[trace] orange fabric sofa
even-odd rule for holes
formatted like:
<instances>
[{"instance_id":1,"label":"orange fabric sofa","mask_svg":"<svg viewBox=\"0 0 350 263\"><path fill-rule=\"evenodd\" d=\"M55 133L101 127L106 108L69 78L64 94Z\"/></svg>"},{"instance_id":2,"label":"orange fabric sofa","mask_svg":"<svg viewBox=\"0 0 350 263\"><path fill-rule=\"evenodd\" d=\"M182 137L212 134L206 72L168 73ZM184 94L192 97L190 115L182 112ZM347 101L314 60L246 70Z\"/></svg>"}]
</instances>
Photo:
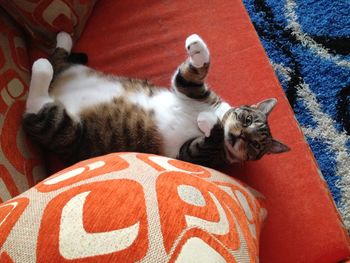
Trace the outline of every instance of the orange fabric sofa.
<instances>
[{"instance_id":1,"label":"orange fabric sofa","mask_svg":"<svg viewBox=\"0 0 350 263\"><path fill-rule=\"evenodd\" d=\"M197 33L206 41L211 51L212 61L208 82L213 89L232 105L253 104L266 98L274 97L278 99L278 105L270 117L270 123L273 135L290 146L292 150L286 154L273 156L266 156L258 162L235 165L223 171L244 182L264 194L268 216L260 238L260 262L272 263L276 262L338 262L350 257L349 239L336 210L331 197L313 156L306 142L285 96L277 80L241 1L237 0L231 1L220 0L216 1L152 1L138 0L124 1L100 0L96 4L81 36L72 50L88 53L89 57L89 65L102 71L130 77L145 78L158 85L169 86L171 76L176 67L185 58L184 39L190 34ZM44 54L33 41L28 43L31 61ZM35 180L28 184L33 185Z\"/></svg>"}]
</instances>

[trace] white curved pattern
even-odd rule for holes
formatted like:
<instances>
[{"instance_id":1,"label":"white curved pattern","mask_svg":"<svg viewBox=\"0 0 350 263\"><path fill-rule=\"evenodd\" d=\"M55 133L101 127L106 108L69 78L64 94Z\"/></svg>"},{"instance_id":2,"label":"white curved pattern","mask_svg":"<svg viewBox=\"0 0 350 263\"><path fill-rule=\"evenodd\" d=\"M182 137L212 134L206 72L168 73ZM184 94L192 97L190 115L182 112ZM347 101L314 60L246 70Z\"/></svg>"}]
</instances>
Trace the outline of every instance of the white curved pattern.
<instances>
[{"instance_id":1,"label":"white curved pattern","mask_svg":"<svg viewBox=\"0 0 350 263\"><path fill-rule=\"evenodd\" d=\"M0 180L0 196L1 200L8 200L12 198L11 194L9 192L5 183L1 177Z\"/></svg>"},{"instance_id":2,"label":"white curved pattern","mask_svg":"<svg viewBox=\"0 0 350 263\"><path fill-rule=\"evenodd\" d=\"M303 32L299 23L298 22L297 16L295 11L296 7L296 2L293 0L286 0L285 4L286 18L288 23L287 28L291 29L293 33L297 40L301 42L305 46L306 46L322 58L330 60L334 62L339 66L346 67L350 67L350 62L342 59L339 56L330 54L327 49L326 49L321 45L315 42L312 38L308 36Z\"/></svg>"},{"instance_id":3,"label":"white curved pattern","mask_svg":"<svg viewBox=\"0 0 350 263\"><path fill-rule=\"evenodd\" d=\"M307 108L311 112L313 119L317 122L317 126L315 129L310 127L301 127L305 135L311 138L321 138L325 141L327 146L335 153L336 159L336 173L341 179L341 181L336 183L343 189L349 189L350 185L350 171L349 167L350 161L350 157L347 151L346 144L350 137L344 132L338 132L334 126L332 118L322 111L316 97L310 89L309 85L304 82L297 87L297 94L304 102ZM350 191L342 191L342 206L340 210L341 215L348 230L350 229ZM289 78L292 69L279 64L277 68L274 64L274 68L278 70L284 77Z\"/></svg>"},{"instance_id":4,"label":"white curved pattern","mask_svg":"<svg viewBox=\"0 0 350 263\"><path fill-rule=\"evenodd\" d=\"M218 187L224 191L228 194L229 194L232 199L238 204L239 204L239 200L238 202L237 198L232 190L232 188L228 186L219 185Z\"/></svg>"},{"instance_id":5,"label":"white curved pattern","mask_svg":"<svg viewBox=\"0 0 350 263\"><path fill-rule=\"evenodd\" d=\"M55 177L49 179L43 182L43 184L48 185L53 185L61 182L76 176L82 174L85 170L85 168L81 167L80 167L61 174Z\"/></svg>"},{"instance_id":6,"label":"white curved pattern","mask_svg":"<svg viewBox=\"0 0 350 263\"><path fill-rule=\"evenodd\" d=\"M243 232L237 219L233 211L228 207L227 207L234 221L234 224L236 228L238 235L240 243L240 245L238 249L236 250L230 250L231 252L234 256L237 262L251 262L249 259L249 253L246 239L245 238Z\"/></svg>"},{"instance_id":7,"label":"white curved pattern","mask_svg":"<svg viewBox=\"0 0 350 263\"><path fill-rule=\"evenodd\" d=\"M75 169L74 169L64 173L60 174L57 176L44 181L43 184L47 185L51 185L56 184L61 182L79 175L85 172L86 168L84 167L80 167ZM106 164L105 163L104 161L98 161L85 165L87 166L89 171L94 170L98 168L102 167Z\"/></svg>"},{"instance_id":8,"label":"white curved pattern","mask_svg":"<svg viewBox=\"0 0 350 263\"><path fill-rule=\"evenodd\" d=\"M215 196L210 191L209 193L215 204L218 210L219 216L219 222L215 222L209 221L196 217L187 215L185 216L187 224L190 227L199 227L203 229L212 234L223 235L229 233L230 229L229 224L226 213L225 212L223 208Z\"/></svg>"},{"instance_id":9,"label":"white curved pattern","mask_svg":"<svg viewBox=\"0 0 350 263\"><path fill-rule=\"evenodd\" d=\"M199 207L204 207L206 204L206 202L201 192L196 188L192 186L188 185L179 185L177 188L178 194L183 201L189 204Z\"/></svg>"},{"instance_id":10,"label":"white curved pattern","mask_svg":"<svg viewBox=\"0 0 350 263\"><path fill-rule=\"evenodd\" d=\"M248 223L249 229L254 238L256 239L256 227L254 223L253 224L251 223L250 222L253 221L253 213L249 205L248 201L244 195L241 191L236 190L235 193L239 201L240 205L243 209L248 220L251 221Z\"/></svg>"},{"instance_id":11,"label":"white curved pattern","mask_svg":"<svg viewBox=\"0 0 350 263\"><path fill-rule=\"evenodd\" d=\"M8 212L8 213L3 219L0 223L0 228L1 226L4 222L5 222L8 217L17 206L18 204L18 202L14 201L16 202L11 202L0 206L1 207L12 206L12 210Z\"/></svg>"},{"instance_id":12,"label":"white curved pattern","mask_svg":"<svg viewBox=\"0 0 350 263\"><path fill-rule=\"evenodd\" d=\"M235 193L238 199L240 204L244 211L249 221L252 221L253 219L253 215L248 202L246 198L243 193L239 192L241 191L236 190Z\"/></svg>"},{"instance_id":13,"label":"white curved pattern","mask_svg":"<svg viewBox=\"0 0 350 263\"><path fill-rule=\"evenodd\" d=\"M206 263L213 263L211 262L220 263L226 263L226 260L214 249L201 239L195 237L187 240L185 244L183 246L175 262L178 263L199 263L197 262Z\"/></svg>"},{"instance_id":14,"label":"white curved pattern","mask_svg":"<svg viewBox=\"0 0 350 263\"><path fill-rule=\"evenodd\" d=\"M251 233L254 238L257 239L256 228L255 224L250 224L249 222L248 226Z\"/></svg>"},{"instance_id":15,"label":"white curved pattern","mask_svg":"<svg viewBox=\"0 0 350 263\"><path fill-rule=\"evenodd\" d=\"M103 161L96 161L98 162L94 162L87 165L87 166L91 172L92 169L93 170L97 169L98 168L103 167L106 163Z\"/></svg>"},{"instance_id":16,"label":"white curved pattern","mask_svg":"<svg viewBox=\"0 0 350 263\"><path fill-rule=\"evenodd\" d=\"M137 238L139 231L139 222L126 228L100 233L87 233L84 228L83 223L83 209L86 198L90 193L89 191L78 194L74 197L66 204L62 210L61 223L60 221L59 244L59 251L63 257L70 260L107 254L117 252L128 248Z\"/></svg>"},{"instance_id":17,"label":"white curved pattern","mask_svg":"<svg viewBox=\"0 0 350 263\"><path fill-rule=\"evenodd\" d=\"M178 168L168 163L169 160L173 160L172 159L164 157L158 156L150 156L149 159L153 162L164 168L166 170L171 171L175 171L189 173L189 171ZM196 174L200 174L204 173L202 171L198 172L192 172L191 170L191 173Z\"/></svg>"}]
</instances>

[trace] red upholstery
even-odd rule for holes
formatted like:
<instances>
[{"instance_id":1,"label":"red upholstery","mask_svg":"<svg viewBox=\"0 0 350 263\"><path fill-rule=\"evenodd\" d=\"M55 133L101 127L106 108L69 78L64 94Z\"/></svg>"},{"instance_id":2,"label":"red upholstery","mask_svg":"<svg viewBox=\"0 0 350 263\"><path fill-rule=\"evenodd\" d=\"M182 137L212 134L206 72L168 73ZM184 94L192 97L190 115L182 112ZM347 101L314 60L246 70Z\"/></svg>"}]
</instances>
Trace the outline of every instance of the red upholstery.
<instances>
[{"instance_id":1,"label":"red upholstery","mask_svg":"<svg viewBox=\"0 0 350 263\"><path fill-rule=\"evenodd\" d=\"M280 103L271 115L270 120L274 136L290 146L293 150L287 154L265 157L260 161L232 167L227 172L244 181L264 194L267 198L268 220L261 237L261 262L336 262L350 255L348 238L342 226L324 182L321 178L313 156L296 122L292 111L277 80L245 10L240 0L194 1L157 1L135 0L126 1L100 0L96 5L85 31L74 49L88 53L91 66L106 72L148 79L159 85L169 86L171 76L177 65L185 59L184 40L190 33L197 33L204 38L210 48L212 57L212 66L208 81L215 91L233 105L254 103L265 98L276 97Z\"/></svg>"}]
</instances>

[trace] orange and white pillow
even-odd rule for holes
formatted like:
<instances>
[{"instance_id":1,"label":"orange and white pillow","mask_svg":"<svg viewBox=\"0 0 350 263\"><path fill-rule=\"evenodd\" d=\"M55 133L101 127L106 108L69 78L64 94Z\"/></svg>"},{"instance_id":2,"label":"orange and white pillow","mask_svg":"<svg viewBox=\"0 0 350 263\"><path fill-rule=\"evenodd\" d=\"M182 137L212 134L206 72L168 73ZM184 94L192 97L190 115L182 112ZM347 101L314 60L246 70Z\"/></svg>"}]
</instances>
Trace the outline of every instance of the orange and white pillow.
<instances>
[{"instance_id":1,"label":"orange and white pillow","mask_svg":"<svg viewBox=\"0 0 350 263\"><path fill-rule=\"evenodd\" d=\"M63 31L71 33L75 41L79 37L83 30L86 22L93 9L94 5L97 0L43 0L39 1L27 0L16 1L0 0L0 5L17 21L19 25L23 27L32 38L36 45L40 45L45 48L49 48L54 46L57 32Z\"/></svg>"},{"instance_id":2,"label":"orange and white pillow","mask_svg":"<svg viewBox=\"0 0 350 263\"><path fill-rule=\"evenodd\" d=\"M25 99L28 90L29 76L29 63L25 43L20 29L10 17L0 8L0 203L17 195L28 189L45 176L41 162L35 150L26 139L21 129L21 119L24 111Z\"/></svg>"},{"instance_id":3,"label":"orange and white pillow","mask_svg":"<svg viewBox=\"0 0 350 263\"><path fill-rule=\"evenodd\" d=\"M155 155L131 153L119 153L96 158L81 162L50 177L19 196L0 205L0 259L10 262L86 262L172 262L258 262L258 241L262 224L266 214L261 195L233 178L211 169Z\"/></svg>"}]
</instances>

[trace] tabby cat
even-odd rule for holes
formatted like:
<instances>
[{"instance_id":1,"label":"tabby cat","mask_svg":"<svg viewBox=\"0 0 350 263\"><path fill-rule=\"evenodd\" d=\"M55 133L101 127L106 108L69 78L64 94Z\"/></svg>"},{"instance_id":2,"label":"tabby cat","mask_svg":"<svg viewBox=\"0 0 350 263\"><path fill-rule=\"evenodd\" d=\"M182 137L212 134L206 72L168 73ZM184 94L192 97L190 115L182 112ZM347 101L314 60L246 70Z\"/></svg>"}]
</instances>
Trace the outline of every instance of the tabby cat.
<instances>
[{"instance_id":1,"label":"tabby cat","mask_svg":"<svg viewBox=\"0 0 350 263\"><path fill-rule=\"evenodd\" d=\"M40 58L33 64L31 82L22 125L28 134L48 150L56 153L69 164L92 157L112 152L133 151L157 154L212 167L217 167L236 162L259 159L266 153L279 153L289 151L288 147L272 138L267 120L269 114L276 104L276 99L269 99L252 106L232 107L218 97L204 82L208 72L210 61L209 51L203 40L197 35L187 37L185 45L189 58L179 66L172 79L172 90L156 87L146 81L107 75L83 65L87 57L71 52L72 40L69 34L62 32L57 35L57 46L49 60Z\"/></svg>"}]
</instances>

